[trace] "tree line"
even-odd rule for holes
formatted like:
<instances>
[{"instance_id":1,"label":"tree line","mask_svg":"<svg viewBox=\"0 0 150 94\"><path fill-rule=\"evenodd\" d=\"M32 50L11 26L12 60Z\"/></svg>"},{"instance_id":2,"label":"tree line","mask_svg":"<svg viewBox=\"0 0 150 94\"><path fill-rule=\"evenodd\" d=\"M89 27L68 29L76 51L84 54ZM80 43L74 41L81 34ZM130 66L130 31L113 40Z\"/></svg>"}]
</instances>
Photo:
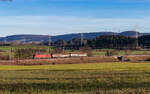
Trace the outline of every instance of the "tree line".
<instances>
[{"instance_id":1,"label":"tree line","mask_svg":"<svg viewBox=\"0 0 150 94\"><path fill-rule=\"evenodd\" d=\"M43 42L37 45L47 45L55 47L59 47L65 49L74 49L78 50L82 47L89 47L93 49L129 49L146 48L150 48L150 35L141 36L137 39L134 37L129 37L118 35L102 35L104 36L100 36L92 39L83 39L83 40L79 38L74 38L71 40L65 41L67 40L59 39L58 40L51 42L49 45L49 42ZM2 44L0 45L10 46L14 44L12 44ZM34 43L33 45L35 45Z\"/></svg>"},{"instance_id":2,"label":"tree line","mask_svg":"<svg viewBox=\"0 0 150 94\"><path fill-rule=\"evenodd\" d=\"M71 39L73 40L66 41L62 39L59 39L51 44L56 47L61 47L67 49L80 49L80 47L87 47L87 46L92 48L93 49L130 49L145 48L150 48L150 35L149 35L138 37L138 39L134 37L129 37L118 35L102 35L104 36L100 36L93 39L85 39L81 41L81 39L77 38Z\"/></svg>"},{"instance_id":3,"label":"tree line","mask_svg":"<svg viewBox=\"0 0 150 94\"><path fill-rule=\"evenodd\" d=\"M103 35L105 36L100 36L93 39L85 39L81 41L81 39L75 38L71 40L67 41L63 40L64 39L59 39L53 43L53 46L58 47L62 47L68 49L79 49L81 47L87 47L87 46L92 48L93 49L109 49L107 48L114 49L136 49L137 43L138 42L136 38L122 36L116 35ZM140 41L139 43L141 43Z\"/></svg>"}]
</instances>

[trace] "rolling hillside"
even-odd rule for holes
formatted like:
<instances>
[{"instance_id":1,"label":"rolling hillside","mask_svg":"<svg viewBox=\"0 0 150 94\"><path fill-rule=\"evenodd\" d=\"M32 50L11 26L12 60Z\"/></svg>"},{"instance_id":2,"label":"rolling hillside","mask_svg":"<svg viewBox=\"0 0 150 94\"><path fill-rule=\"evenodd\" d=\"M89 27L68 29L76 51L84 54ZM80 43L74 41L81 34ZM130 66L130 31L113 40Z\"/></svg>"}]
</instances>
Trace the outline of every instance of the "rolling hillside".
<instances>
[{"instance_id":1,"label":"rolling hillside","mask_svg":"<svg viewBox=\"0 0 150 94\"><path fill-rule=\"evenodd\" d=\"M24 34L26 35L14 35L5 37L1 37L0 40L1 41L13 42L14 41L28 42L35 41L35 42L46 41L44 42L48 41L49 38L48 35L28 35ZM134 31L127 31L119 33L109 32L100 32L88 33L84 33L84 37L85 39L89 39L104 35L119 35L131 37L135 37L136 36L136 32ZM59 35L50 37L52 38L52 41L56 41L57 39L70 40L74 38L80 38L80 35L82 34L78 33L73 33L75 34L71 34ZM140 37L141 36L146 35L150 35L149 33L138 33Z\"/></svg>"}]
</instances>

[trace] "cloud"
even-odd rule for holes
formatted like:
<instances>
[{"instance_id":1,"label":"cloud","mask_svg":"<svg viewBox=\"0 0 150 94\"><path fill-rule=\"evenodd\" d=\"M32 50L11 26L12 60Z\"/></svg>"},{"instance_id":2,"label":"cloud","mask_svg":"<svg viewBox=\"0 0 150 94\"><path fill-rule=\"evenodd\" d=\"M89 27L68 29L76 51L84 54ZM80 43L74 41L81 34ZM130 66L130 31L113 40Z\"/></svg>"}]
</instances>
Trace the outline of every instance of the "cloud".
<instances>
[{"instance_id":1,"label":"cloud","mask_svg":"<svg viewBox=\"0 0 150 94\"><path fill-rule=\"evenodd\" d=\"M139 27L139 31L142 32L148 32L148 31L150 28L149 26L150 22L149 23L150 18L136 19L131 19L119 18L121 19L113 18L86 18L76 17L58 16L1 16L0 19L0 33L2 36L18 34L41 34L45 35L47 34L56 35L70 33L90 32L111 31L118 32L119 28L121 31L130 30L134 30L135 25L138 25Z\"/></svg>"}]
</instances>

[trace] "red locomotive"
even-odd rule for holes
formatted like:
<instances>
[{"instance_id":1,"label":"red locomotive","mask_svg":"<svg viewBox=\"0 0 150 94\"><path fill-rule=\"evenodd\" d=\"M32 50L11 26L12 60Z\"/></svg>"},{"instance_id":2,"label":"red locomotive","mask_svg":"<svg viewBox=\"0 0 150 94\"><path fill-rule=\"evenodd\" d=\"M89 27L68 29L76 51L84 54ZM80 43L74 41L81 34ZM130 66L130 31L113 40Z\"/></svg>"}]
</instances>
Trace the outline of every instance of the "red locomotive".
<instances>
[{"instance_id":1,"label":"red locomotive","mask_svg":"<svg viewBox=\"0 0 150 94\"><path fill-rule=\"evenodd\" d=\"M48 59L52 58L51 54L35 54L34 57L34 59Z\"/></svg>"}]
</instances>

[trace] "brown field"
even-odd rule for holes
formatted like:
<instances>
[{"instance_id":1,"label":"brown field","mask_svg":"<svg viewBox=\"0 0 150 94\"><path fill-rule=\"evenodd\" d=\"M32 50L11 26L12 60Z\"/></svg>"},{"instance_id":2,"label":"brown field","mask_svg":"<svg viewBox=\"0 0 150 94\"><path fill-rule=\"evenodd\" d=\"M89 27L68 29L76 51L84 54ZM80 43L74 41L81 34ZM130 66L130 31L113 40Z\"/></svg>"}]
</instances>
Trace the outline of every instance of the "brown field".
<instances>
[{"instance_id":1,"label":"brown field","mask_svg":"<svg viewBox=\"0 0 150 94\"><path fill-rule=\"evenodd\" d=\"M89 63L94 63L101 62L99 63L108 62L119 62L117 58L113 56L109 57L103 56L99 56L101 57L86 57L70 58L63 58L47 59L40 59L24 60L8 60L10 61L6 60L0 61L0 65L42 65L57 64L74 64Z\"/></svg>"},{"instance_id":2,"label":"brown field","mask_svg":"<svg viewBox=\"0 0 150 94\"><path fill-rule=\"evenodd\" d=\"M96 62L100 63L115 62L122 62L118 60L117 56L98 56L96 57L84 57L68 58L62 58L46 59L38 59L22 60L2 60L0 61L0 65L44 65L59 64L77 64L92 63L98 63ZM132 55L128 56L124 56L124 57L129 59L129 62L135 62L148 61L150 60L150 56L148 55Z\"/></svg>"},{"instance_id":3,"label":"brown field","mask_svg":"<svg viewBox=\"0 0 150 94\"><path fill-rule=\"evenodd\" d=\"M127 56L124 57L128 58L131 62L133 62L146 61L149 61L150 59L150 55L131 55Z\"/></svg>"}]
</instances>

